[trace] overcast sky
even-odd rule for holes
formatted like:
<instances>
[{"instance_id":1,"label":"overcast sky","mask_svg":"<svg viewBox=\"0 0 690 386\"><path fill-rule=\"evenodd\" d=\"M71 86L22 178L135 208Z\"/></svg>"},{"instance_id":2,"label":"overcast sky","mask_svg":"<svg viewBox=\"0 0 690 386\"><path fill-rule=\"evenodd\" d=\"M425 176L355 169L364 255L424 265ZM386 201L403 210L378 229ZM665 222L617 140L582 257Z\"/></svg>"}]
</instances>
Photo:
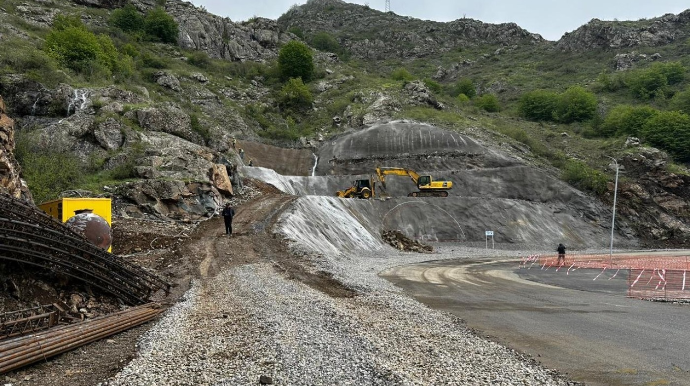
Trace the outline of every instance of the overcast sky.
<instances>
[{"instance_id":1,"label":"overcast sky","mask_svg":"<svg viewBox=\"0 0 690 386\"><path fill-rule=\"evenodd\" d=\"M538 33L548 40L558 40L566 32L573 31L593 18L604 20L635 20L660 16L667 13L677 14L690 7L690 3L684 0L471 0L391 0L391 7L394 13L415 18L440 21L451 21L464 17L476 19L488 23L514 22L531 32ZM217 15L229 18L233 21L243 21L255 16L276 19L288 10L293 4L304 4L307 0L190 0L197 6L203 5L208 11ZM385 0L349 0L348 2L362 5L367 4L372 8L383 11L385 7Z\"/></svg>"}]
</instances>

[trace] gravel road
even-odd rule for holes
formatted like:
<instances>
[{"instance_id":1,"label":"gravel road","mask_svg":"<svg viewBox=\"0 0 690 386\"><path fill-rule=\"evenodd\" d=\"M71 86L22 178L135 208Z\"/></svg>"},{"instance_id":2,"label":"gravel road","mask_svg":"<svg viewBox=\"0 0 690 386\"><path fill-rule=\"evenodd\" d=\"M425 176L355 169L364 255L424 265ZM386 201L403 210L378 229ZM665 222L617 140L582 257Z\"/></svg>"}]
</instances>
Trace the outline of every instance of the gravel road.
<instances>
[{"instance_id":1,"label":"gravel road","mask_svg":"<svg viewBox=\"0 0 690 386\"><path fill-rule=\"evenodd\" d=\"M432 310L405 295L377 274L383 270L398 265L434 259L447 259L475 255L480 252L444 248L441 253L430 255L400 253L391 249L367 256L360 254L311 255L312 269L325 270L347 285L357 289L359 295L352 297L331 297L298 281L287 279L276 271L275 262L268 261L227 268L211 279L196 281L183 300L175 306L140 340L138 357L105 385L257 385L261 376L269 377L275 385L564 385L571 383L520 354L478 336L467 328L461 320L448 314Z\"/></svg>"}]
</instances>

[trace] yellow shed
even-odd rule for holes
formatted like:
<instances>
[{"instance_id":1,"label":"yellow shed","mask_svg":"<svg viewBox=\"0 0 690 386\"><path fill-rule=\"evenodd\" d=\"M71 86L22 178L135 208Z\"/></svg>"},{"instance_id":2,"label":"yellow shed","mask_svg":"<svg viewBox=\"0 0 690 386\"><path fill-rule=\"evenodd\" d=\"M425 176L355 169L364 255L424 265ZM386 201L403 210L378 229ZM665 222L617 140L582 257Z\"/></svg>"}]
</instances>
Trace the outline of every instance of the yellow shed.
<instances>
[{"instance_id":1,"label":"yellow shed","mask_svg":"<svg viewBox=\"0 0 690 386\"><path fill-rule=\"evenodd\" d=\"M112 203L110 198L64 198L39 204L40 208L51 216L59 220L64 223L76 214L76 211L86 210L90 210L107 221L108 225L112 226L111 220L112 218Z\"/></svg>"}]
</instances>

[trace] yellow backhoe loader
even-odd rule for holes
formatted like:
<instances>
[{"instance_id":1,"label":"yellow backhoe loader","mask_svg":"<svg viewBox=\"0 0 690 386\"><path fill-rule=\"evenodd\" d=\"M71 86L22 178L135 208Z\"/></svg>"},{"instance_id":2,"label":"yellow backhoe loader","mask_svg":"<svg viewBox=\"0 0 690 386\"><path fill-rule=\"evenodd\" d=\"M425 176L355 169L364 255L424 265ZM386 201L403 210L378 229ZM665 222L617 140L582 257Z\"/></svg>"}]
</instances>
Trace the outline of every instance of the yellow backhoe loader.
<instances>
[{"instance_id":1,"label":"yellow backhoe loader","mask_svg":"<svg viewBox=\"0 0 690 386\"><path fill-rule=\"evenodd\" d=\"M442 180L435 180L429 175L420 175L413 170L403 168L389 167L378 167L376 171L377 176L382 185L383 189L385 189L385 176L388 175L409 176L417 186L420 191L408 193L408 196L413 197L448 197L448 190L452 188L453 184L452 181Z\"/></svg>"},{"instance_id":2,"label":"yellow backhoe loader","mask_svg":"<svg viewBox=\"0 0 690 386\"><path fill-rule=\"evenodd\" d=\"M336 194L337 197L346 198L356 198L369 199L374 197L375 191L375 183L372 178L368 179L362 179L353 181L353 186L344 190L337 191Z\"/></svg>"}]
</instances>

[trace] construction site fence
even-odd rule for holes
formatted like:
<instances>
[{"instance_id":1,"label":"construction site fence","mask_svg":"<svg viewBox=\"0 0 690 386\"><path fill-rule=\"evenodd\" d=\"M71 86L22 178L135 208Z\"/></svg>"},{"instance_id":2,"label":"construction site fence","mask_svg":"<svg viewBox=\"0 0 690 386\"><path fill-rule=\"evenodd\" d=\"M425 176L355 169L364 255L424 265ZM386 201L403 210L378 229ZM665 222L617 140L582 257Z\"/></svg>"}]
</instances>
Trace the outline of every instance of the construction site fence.
<instances>
[{"instance_id":1,"label":"construction site fence","mask_svg":"<svg viewBox=\"0 0 690 386\"><path fill-rule=\"evenodd\" d=\"M627 296L633 298L669 301L690 301L690 255L678 256L667 256L636 254L566 254L564 260L559 261L557 253L552 255L531 255L522 257L520 264L522 268L536 268L544 270L553 269L558 272L562 272L568 275L579 269L601 270L594 280L607 272L609 279L623 274L627 279Z\"/></svg>"}]
</instances>

